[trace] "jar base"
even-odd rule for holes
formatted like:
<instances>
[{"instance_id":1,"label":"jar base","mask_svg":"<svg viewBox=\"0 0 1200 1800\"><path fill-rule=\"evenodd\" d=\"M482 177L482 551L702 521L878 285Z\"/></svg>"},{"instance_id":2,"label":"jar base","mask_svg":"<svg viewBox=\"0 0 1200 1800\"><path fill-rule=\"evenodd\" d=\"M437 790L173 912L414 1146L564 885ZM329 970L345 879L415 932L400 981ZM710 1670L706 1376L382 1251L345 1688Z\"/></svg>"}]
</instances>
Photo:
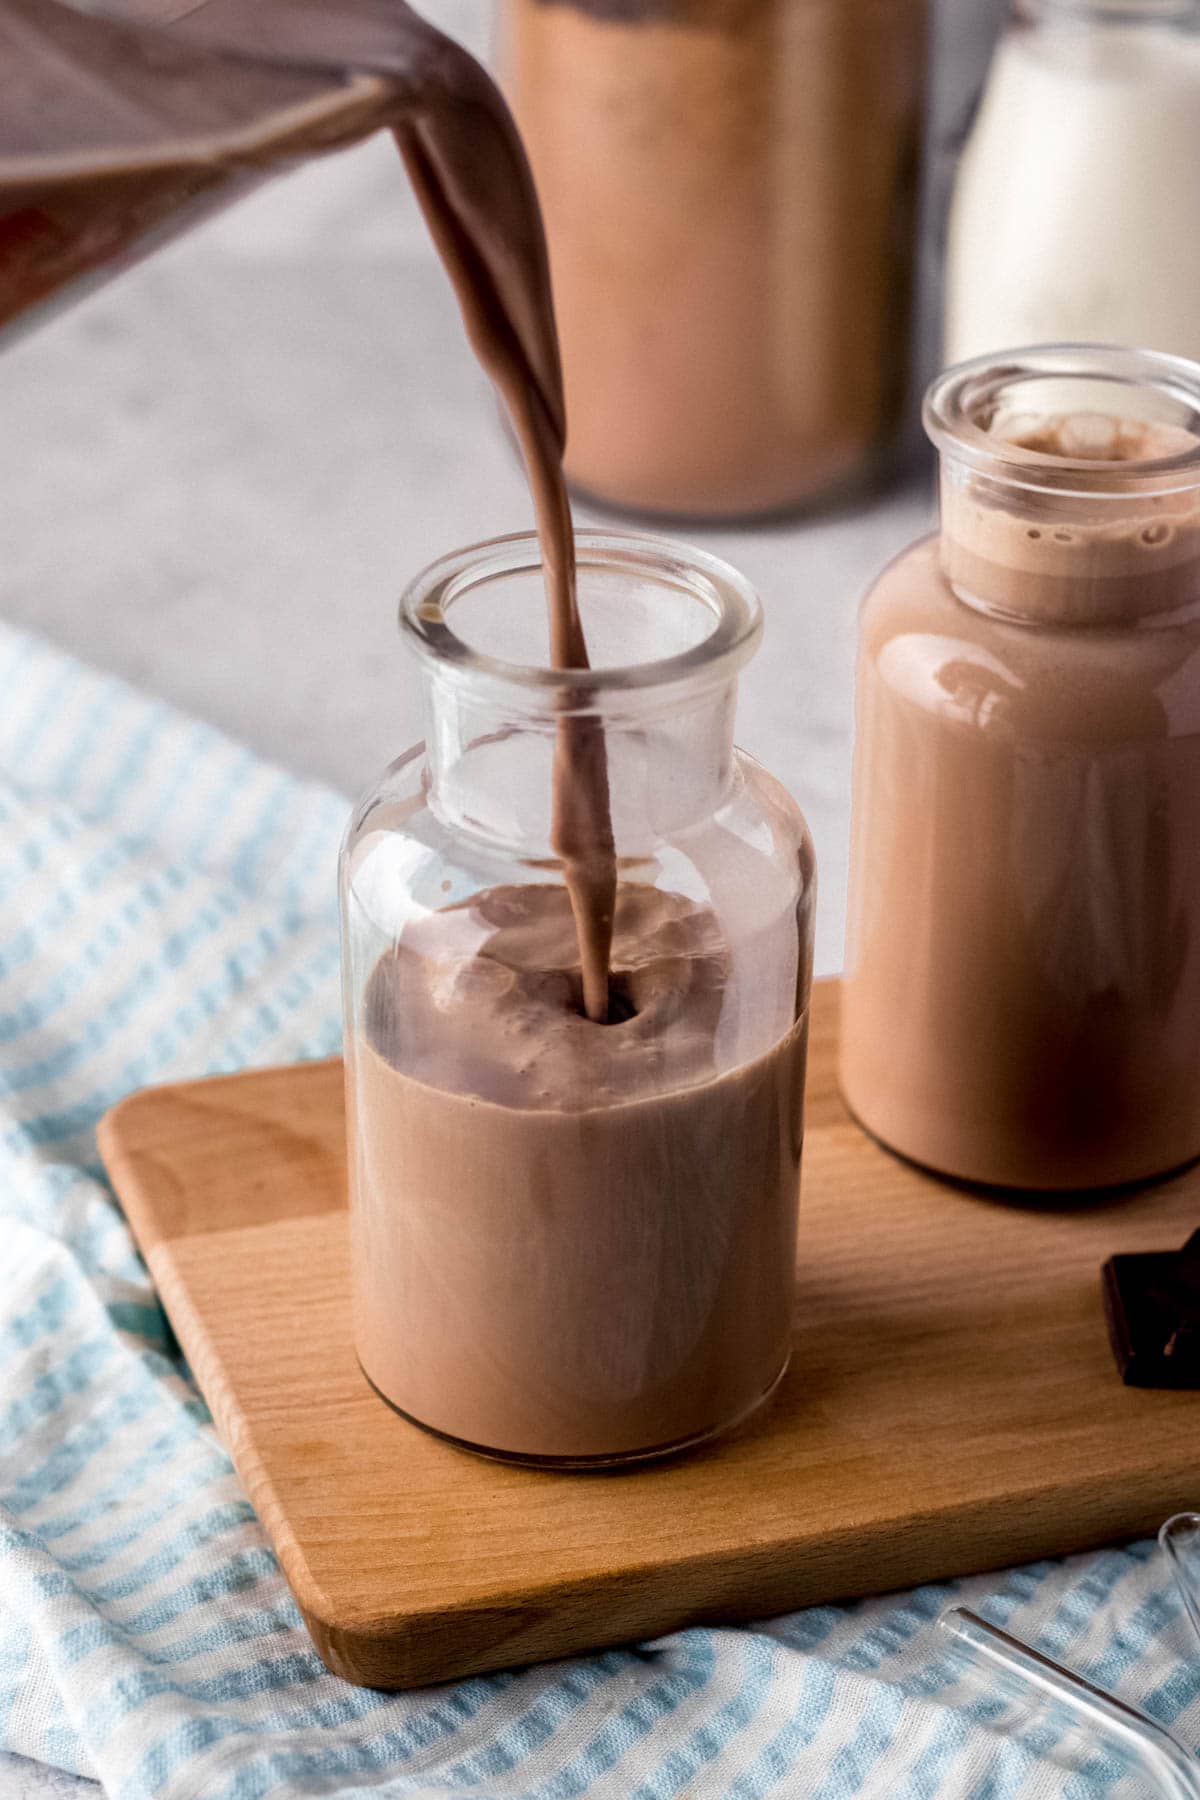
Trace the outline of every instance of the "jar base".
<instances>
[{"instance_id":1,"label":"jar base","mask_svg":"<svg viewBox=\"0 0 1200 1800\"><path fill-rule=\"evenodd\" d=\"M607 495L566 472L568 490L573 500L592 511L632 520L648 526L705 528L768 527L848 511L872 500L898 485L918 468L918 458L905 455L902 446L894 443L869 450L855 468L790 499L725 508L645 505Z\"/></svg>"},{"instance_id":2,"label":"jar base","mask_svg":"<svg viewBox=\"0 0 1200 1800\"><path fill-rule=\"evenodd\" d=\"M748 1407L731 1419L708 1429L642 1449L584 1455L554 1455L510 1451L466 1440L445 1432L407 1412L378 1387L360 1361L359 1366L364 1378L375 1394L396 1414L429 1435L460 1450L485 1460L530 1468L566 1472L600 1472L664 1460L685 1454L729 1436L750 1423L771 1401L786 1375L791 1359L789 1354L774 1377Z\"/></svg>"},{"instance_id":3,"label":"jar base","mask_svg":"<svg viewBox=\"0 0 1200 1800\"><path fill-rule=\"evenodd\" d=\"M873 1143L897 1160L944 1185L999 1202L1036 1209L1071 1208L1102 1204L1168 1181L1200 1162L1200 1148L1156 1171L1107 1182L1053 1185L1014 1181L999 1181L962 1174L923 1160L891 1143L872 1128L850 1102L844 1089L840 1089L843 1102L853 1122Z\"/></svg>"},{"instance_id":4,"label":"jar base","mask_svg":"<svg viewBox=\"0 0 1200 1800\"><path fill-rule=\"evenodd\" d=\"M854 510L929 471L928 446L914 438L908 422L909 409L907 401L879 436L850 467L787 499L730 506L655 505L620 499L578 479L568 466L564 471L571 500L593 512L651 527L674 528L769 528ZM505 411L497 407L502 432L514 461L520 466L523 455Z\"/></svg>"}]
</instances>

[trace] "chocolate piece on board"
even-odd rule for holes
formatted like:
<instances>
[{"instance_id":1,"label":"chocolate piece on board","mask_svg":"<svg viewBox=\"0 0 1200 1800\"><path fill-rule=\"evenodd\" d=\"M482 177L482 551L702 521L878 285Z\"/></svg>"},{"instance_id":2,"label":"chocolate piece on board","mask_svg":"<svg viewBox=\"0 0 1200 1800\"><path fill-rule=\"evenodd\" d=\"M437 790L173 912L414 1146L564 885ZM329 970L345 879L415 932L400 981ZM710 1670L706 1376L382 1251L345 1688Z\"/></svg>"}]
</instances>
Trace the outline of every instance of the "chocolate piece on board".
<instances>
[{"instance_id":1,"label":"chocolate piece on board","mask_svg":"<svg viewBox=\"0 0 1200 1800\"><path fill-rule=\"evenodd\" d=\"M1127 1385L1179 1389L1200 1388L1200 1234L1197 1230L1178 1251L1115 1255L1102 1268L1102 1286L1111 1346L1122 1378Z\"/></svg>"}]
</instances>

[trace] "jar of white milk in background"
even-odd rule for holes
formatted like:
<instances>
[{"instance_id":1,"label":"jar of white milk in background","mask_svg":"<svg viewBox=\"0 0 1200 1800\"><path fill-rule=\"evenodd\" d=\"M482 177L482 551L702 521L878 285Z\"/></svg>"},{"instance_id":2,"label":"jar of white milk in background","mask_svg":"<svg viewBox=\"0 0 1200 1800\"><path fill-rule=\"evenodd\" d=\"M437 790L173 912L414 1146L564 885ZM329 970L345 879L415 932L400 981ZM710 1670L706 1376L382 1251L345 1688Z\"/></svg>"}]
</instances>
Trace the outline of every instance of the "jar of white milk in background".
<instances>
[{"instance_id":1,"label":"jar of white milk in background","mask_svg":"<svg viewBox=\"0 0 1200 1800\"><path fill-rule=\"evenodd\" d=\"M999 46L961 162L950 211L946 271L945 356L949 363L1012 345L1065 340L1109 341L1200 358L1200 0L1020 0Z\"/></svg>"}]
</instances>

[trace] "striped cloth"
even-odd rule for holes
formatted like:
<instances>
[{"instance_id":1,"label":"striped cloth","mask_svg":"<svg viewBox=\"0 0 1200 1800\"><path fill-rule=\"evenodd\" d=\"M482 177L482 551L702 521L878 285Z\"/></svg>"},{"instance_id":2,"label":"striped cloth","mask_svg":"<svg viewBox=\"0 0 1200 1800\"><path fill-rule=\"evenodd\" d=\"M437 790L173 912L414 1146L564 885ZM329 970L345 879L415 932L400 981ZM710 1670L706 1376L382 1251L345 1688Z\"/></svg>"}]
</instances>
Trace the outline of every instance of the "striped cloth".
<instances>
[{"instance_id":1,"label":"striped cloth","mask_svg":"<svg viewBox=\"0 0 1200 1800\"><path fill-rule=\"evenodd\" d=\"M880 1796L1127 1796L1138 1791L1099 1748L1084 1746L1072 1771L1055 1767L1052 1743L960 1673L943 1651L932 1622L952 1593L1145 1707L1190 1743L1200 1734L1200 1698L1186 1630L1159 1555L1148 1543L841 1608L822 1607L746 1629L693 1629L633 1648L398 1697L354 1689L327 1674L311 1649L270 1550L171 1339L140 1260L95 1158L93 1127L102 1109L142 1082L330 1052L338 1043L333 858L346 807L337 795L281 774L220 736L35 641L0 628L0 1672L0 1746L100 1779L111 1795L247 1800L269 1795L483 1796L527 1800Z\"/></svg>"}]
</instances>

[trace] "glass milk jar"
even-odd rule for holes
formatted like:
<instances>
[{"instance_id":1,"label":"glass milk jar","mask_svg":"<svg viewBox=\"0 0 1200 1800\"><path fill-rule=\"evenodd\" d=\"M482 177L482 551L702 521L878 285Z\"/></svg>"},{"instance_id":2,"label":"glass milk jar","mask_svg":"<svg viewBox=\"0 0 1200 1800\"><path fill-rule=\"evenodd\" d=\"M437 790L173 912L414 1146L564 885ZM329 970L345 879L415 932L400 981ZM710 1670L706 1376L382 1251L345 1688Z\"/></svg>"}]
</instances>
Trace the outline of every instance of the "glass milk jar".
<instances>
[{"instance_id":1,"label":"glass milk jar","mask_svg":"<svg viewBox=\"0 0 1200 1800\"><path fill-rule=\"evenodd\" d=\"M363 1370L382 1396L410 1419L468 1448L518 1460L583 1465L651 1456L711 1438L752 1414L777 1385L789 1358L815 876L811 844L801 813L778 783L732 745L737 672L756 647L762 623L753 590L718 559L656 539L577 533L580 606L592 653L592 670L547 670L539 553L533 537L508 537L447 557L417 578L402 602L402 630L423 671L427 741L391 767L354 813L341 860L355 1336ZM606 1023L585 1016L572 897L552 842L551 802L566 732L585 730L602 742L619 873Z\"/></svg>"},{"instance_id":2,"label":"glass milk jar","mask_svg":"<svg viewBox=\"0 0 1200 1800\"><path fill-rule=\"evenodd\" d=\"M841 1068L844 1095L862 1124L894 1150L953 1177L1033 1189L1093 1188L1152 1177L1200 1154L1200 366L1151 353L1083 346L1018 352L953 368L930 389L924 417L941 459L941 531L898 557L865 599L860 624L849 919Z\"/></svg>"},{"instance_id":3,"label":"glass milk jar","mask_svg":"<svg viewBox=\"0 0 1200 1800\"><path fill-rule=\"evenodd\" d=\"M1020 0L999 46L958 172L949 223L946 277L946 357L950 362L1015 345L1081 339L1129 344L1200 358L1200 0Z\"/></svg>"}]
</instances>

